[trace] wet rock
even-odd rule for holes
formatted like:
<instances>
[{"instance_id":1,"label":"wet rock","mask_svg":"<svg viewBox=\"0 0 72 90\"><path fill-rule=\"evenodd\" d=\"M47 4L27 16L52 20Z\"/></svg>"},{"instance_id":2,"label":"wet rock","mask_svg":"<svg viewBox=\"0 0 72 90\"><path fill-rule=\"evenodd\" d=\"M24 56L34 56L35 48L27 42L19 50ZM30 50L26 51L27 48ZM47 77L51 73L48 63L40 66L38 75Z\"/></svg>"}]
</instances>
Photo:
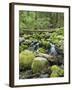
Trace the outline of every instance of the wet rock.
<instances>
[{"instance_id":1,"label":"wet rock","mask_svg":"<svg viewBox=\"0 0 72 90\"><path fill-rule=\"evenodd\" d=\"M64 62L63 57L60 55L55 56L47 54L40 53L36 56L44 57L45 58L50 62L54 64L63 64Z\"/></svg>"}]
</instances>

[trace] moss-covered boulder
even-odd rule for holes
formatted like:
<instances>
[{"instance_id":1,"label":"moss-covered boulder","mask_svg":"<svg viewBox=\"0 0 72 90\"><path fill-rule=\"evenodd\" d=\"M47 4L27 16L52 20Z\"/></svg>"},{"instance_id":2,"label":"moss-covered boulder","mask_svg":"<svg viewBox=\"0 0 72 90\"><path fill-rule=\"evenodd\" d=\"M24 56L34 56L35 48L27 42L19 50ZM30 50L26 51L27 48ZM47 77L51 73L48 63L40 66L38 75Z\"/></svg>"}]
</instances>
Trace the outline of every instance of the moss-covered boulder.
<instances>
[{"instance_id":1,"label":"moss-covered boulder","mask_svg":"<svg viewBox=\"0 0 72 90\"><path fill-rule=\"evenodd\" d=\"M57 65L53 65L51 68L52 71L58 71L60 69Z\"/></svg>"},{"instance_id":2,"label":"moss-covered boulder","mask_svg":"<svg viewBox=\"0 0 72 90\"><path fill-rule=\"evenodd\" d=\"M36 57L33 62L32 65L32 69L33 73L40 73L45 72L48 66L48 62L47 59L46 59L42 57Z\"/></svg>"},{"instance_id":3,"label":"moss-covered boulder","mask_svg":"<svg viewBox=\"0 0 72 90\"><path fill-rule=\"evenodd\" d=\"M50 76L51 77L59 77L58 73L54 71L53 71Z\"/></svg>"},{"instance_id":4,"label":"moss-covered boulder","mask_svg":"<svg viewBox=\"0 0 72 90\"><path fill-rule=\"evenodd\" d=\"M25 50L21 52L19 56L19 61L20 69L23 70L30 69L34 58L35 58L35 56L33 52L28 50Z\"/></svg>"},{"instance_id":5,"label":"moss-covered boulder","mask_svg":"<svg viewBox=\"0 0 72 90\"><path fill-rule=\"evenodd\" d=\"M54 64L51 68L52 73L51 73L50 77L60 77L64 76L64 70L59 67L60 66L55 65Z\"/></svg>"}]
</instances>

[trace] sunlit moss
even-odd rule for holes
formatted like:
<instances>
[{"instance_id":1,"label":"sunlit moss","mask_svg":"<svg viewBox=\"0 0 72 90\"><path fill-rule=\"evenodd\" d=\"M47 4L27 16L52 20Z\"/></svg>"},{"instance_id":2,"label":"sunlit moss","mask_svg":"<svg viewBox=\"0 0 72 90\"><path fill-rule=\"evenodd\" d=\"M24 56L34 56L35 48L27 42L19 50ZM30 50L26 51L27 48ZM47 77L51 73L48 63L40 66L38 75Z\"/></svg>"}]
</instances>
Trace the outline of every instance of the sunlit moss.
<instances>
[{"instance_id":1,"label":"sunlit moss","mask_svg":"<svg viewBox=\"0 0 72 90\"><path fill-rule=\"evenodd\" d=\"M21 52L19 56L19 59L20 69L27 69L31 68L31 65L33 61L34 57L35 57L33 52L26 50L22 52Z\"/></svg>"},{"instance_id":2,"label":"sunlit moss","mask_svg":"<svg viewBox=\"0 0 72 90\"><path fill-rule=\"evenodd\" d=\"M45 49L41 48L37 49L40 51L38 52L45 53Z\"/></svg>"},{"instance_id":3,"label":"sunlit moss","mask_svg":"<svg viewBox=\"0 0 72 90\"><path fill-rule=\"evenodd\" d=\"M50 77L59 77L64 76L64 70L59 67L60 66L55 65L54 64L51 68L52 73L51 73Z\"/></svg>"}]
</instances>

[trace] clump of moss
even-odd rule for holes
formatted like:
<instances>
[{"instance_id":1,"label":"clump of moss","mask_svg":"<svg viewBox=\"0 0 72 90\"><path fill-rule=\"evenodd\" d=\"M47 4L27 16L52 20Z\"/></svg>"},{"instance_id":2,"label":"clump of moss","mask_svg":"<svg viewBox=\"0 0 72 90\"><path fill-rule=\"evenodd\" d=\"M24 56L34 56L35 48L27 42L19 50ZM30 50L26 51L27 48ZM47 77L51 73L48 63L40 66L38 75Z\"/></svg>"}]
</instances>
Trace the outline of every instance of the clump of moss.
<instances>
[{"instance_id":1,"label":"clump of moss","mask_svg":"<svg viewBox=\"0 0 72 90\"><path fill-rule=\"evenodd\" d=\"M50 44L47 40L43 39L41 39L41 44L44 48L48 48L50 45Z\"/></svg>"},{"instance_id":2,"label":"clump of moss","mask_svg":"<svg viewBox=\"0 0 72 90\"><path fill-rule=\"evenodd\" d=\"M51 77L59 77L58 73L53 71L50 76Z\"/></svg>"},{"instance_id":3,"label":"clump of moss","mask_svg":"<svg viewBox=\"0 0 72 90\"><path fill-rule=\"evenodd\" d=\"M48 61L44 58L40 57L36 57L38 58L35 58L32 64L32 69L33 73L40 73L44 72L47 68L48 64Z\"/></svg>"},{"instance_id":4,"label":"clump of moss","mask_svg":"<svg viewBox=\"0 0 72 90\"><path fill-rule=\"evenodd\" d=\"M64 76L64 70L59 67L60 66L55 65L54 64L51 68L52 73L51 73L50 77L60 77Z\"/></svg>"},{"instance_id":5,"label":"clump of moss","mask_svg":"<svg viewBox=\"0 0 72 90\"><path fill-rule=\"evenodd\" d=\"M33 52L28 50L24 50L26 51L22 51L19 56L19 61L20 69L23 70L30 69L34 58L35 56Z\"/></svg>"},{"instance_id":6,"label":"clump of moss","mask_svg":"<svg viewBox=\"0 0 72 90\"><path fill-rule=\"evenodd\" d=\"M60 69L58 73L60 77L61 75L61 77L64 76L64 70L62 69Z\"/></svg>"},{"instance_id":7,"label":"clump of moss","mask_svg":"<svg viewBox=\"0 0 72 90\"><path fill-rule=\"evenodd\" d=\"M28 48L28 46L26 45L22 45L20 46L19 47L19 52L20 52Z\"/></svg>"},{"instance_id":8,"label":"clump of moss","mask_svg":"<svg viewBox=\"0 0 72 90\"><path fill-rule=\"evenodd\" d=\"M56 31L52 33L49 39L50 39L51 43L52 42L60 48L60 46L63 46L61 42L62 41L64 41L64 28L59 28L55 30ZM63 48L62 47L62 49L63 49Z\"/></svg>"},{"instance_id":9,"label":"clump of moss","mask_svg":"<svg viewBox=\"0 0 72 90\"><path fill-rule=\"evenodd\" d=\"M45 53L46 52L45 49L41 48L39 48L39 52L41 53Z\"/></svg>"},{"instance_id":10,"label":"clump of moss","mask_svg":"<svg viewBox=\"0 0 72 90\"><path fill-rule=\"evenodd\" d=\"M58 71L60 69L57 65L53 65L51 68L52 71Z\"/></svg>"}]
</instances>

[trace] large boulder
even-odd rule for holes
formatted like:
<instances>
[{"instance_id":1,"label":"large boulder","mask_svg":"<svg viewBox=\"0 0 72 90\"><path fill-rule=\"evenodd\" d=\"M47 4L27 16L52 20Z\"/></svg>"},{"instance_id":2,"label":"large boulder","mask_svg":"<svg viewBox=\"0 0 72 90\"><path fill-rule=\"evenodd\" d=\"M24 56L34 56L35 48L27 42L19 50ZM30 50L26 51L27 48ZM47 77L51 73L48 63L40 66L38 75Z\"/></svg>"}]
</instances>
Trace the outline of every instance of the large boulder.
<instances>
[{"instance_id":1,"label":"large boulder","mask_svg":"<svg viewBox=\"0 0 72 90\"><path fill-rule=\"evenodd\" d=\"M48 66L48 62L46 58L40 57L36 57L33 61L32 65L32 69L33 73L40 73L45 72Z\"/></svg>"},{"instance_id":2,"label":"large boulder","mask_svg":"<svg viewBox=\"0 0 72 90\"><path fill-rule=\"evenodd\" d=\"M60 55L55 56L47 54L39 53L37 56L43 57L47 59L51 64L55 64L59 65L64 64L64 59L63 61L64 58Z\"/></svg>"},{"instance_id":3,"label":"large boulder","mask_svg":"<svg viewBox=\"0 0 72 90\"><path fill-rule=\"evenodd\" d=\"M19 62L20 70L25 70L30 69L34 58L35 58L35 56L33 52L28 50L25 50L21 52L19 56Z\"/></svg>"}]
</instances>

